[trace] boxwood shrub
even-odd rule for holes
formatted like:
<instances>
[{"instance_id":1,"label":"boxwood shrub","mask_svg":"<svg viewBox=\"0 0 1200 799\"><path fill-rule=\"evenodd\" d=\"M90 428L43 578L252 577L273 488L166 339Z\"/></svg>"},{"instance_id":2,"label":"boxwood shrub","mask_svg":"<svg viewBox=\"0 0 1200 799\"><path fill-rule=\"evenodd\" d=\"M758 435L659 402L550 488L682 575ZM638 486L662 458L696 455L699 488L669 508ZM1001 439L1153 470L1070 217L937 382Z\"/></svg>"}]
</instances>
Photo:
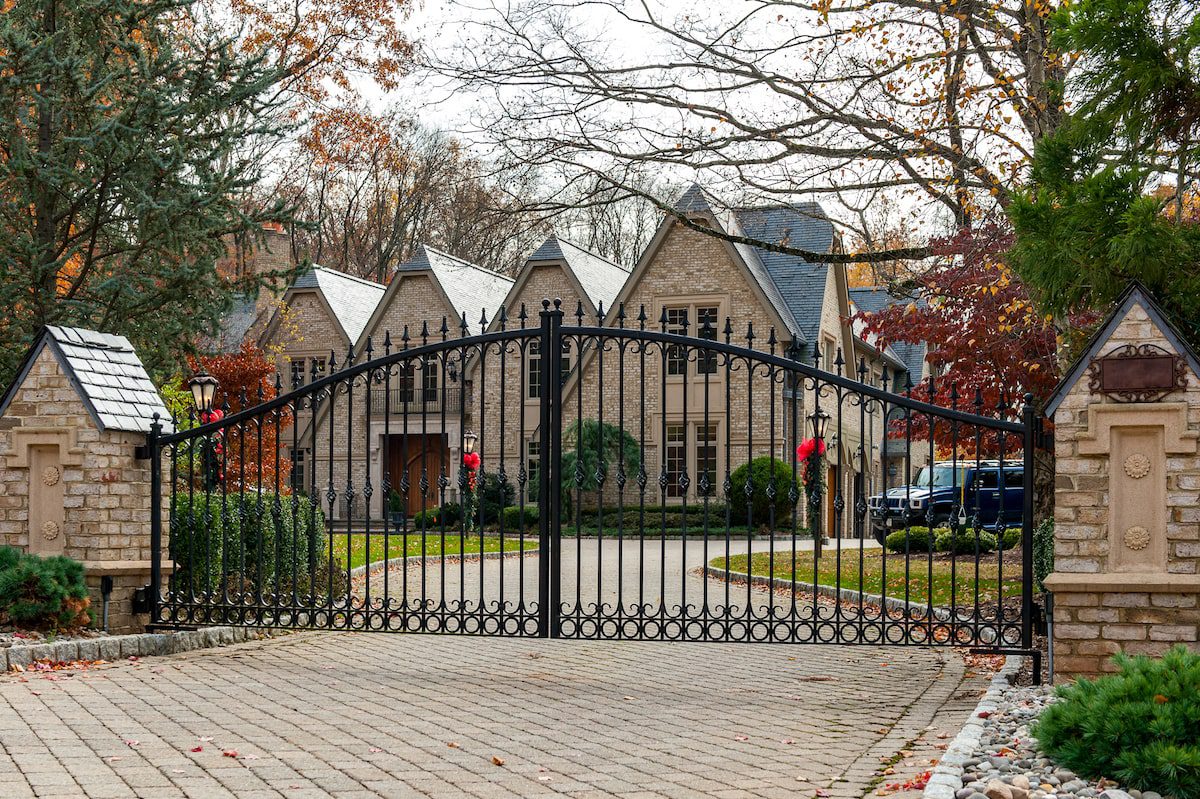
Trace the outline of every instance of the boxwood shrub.
<instances>
[{"instance_id":1,"label":"boxwood shrub","mask_svg":"<svg viewBox=\"0 0 1200 799\"><path fill-rule=\"evenodd\" d=\"M170 534L170 553L176 567L171 581L176 590L189 588L198 594L222 590L290 594L294 581L297 594L306 594L310 587L319 592L328 581L321 579L328 569L328 542L324 515L318 504L301 495L280 495L247 491L216 495L177 495L172 506ZM319 576L311 587L313 573Z\"/></svg>"},{"instance_id":2,"label":"boxwood shrub","mask_svg":"<svg viewBox=\"0 0 1200 799\"><path fill-rule=\"evenodd\" d=\"M789 495L793 479L791 464L770 456L762 456L736 468L730 476L731 490L729 498L734 524L746 524L748 503L751 511L751 523L758 526L769 525L773 511L776 526L790 522L793 505ZM773 482L774 496L769 495L768 488Z\"/></svg>"},{"instance_id":3,"label":"boxwood shrub","mask_svg":"<svg viewBox=\"0 0 1200 799\"><path fill-rule=\"evenodd\" d=\"M1022 535L1023 531L1021 527L1008 527L1003 532L999 538L999 543L1005 551L1011 550L1020 546L1022 542Z\"/></svg>"},{"instance_id":4,"label":"boxwood shrub","mask_svg":"<svg viewBox=\"0 0 1200 799\"><path fill-rule=\"evenodd\" d=\"M1178 644L1160 659L1120 654L1113 658L1119 672L1095 680L1083 679L1057 690L1059 700L1045 709L1032 731L1044 751L1056 762L1089 779L1105 777L1116 780L1123 786L1141 791L1153 791L1179 799L1200 799L1200 657Z\"/></svg>"},{"instance_id":5,"label":"boxwood shrub","mask_svg":"<svg viewBox=\"0 0 1200 799\"><path fill-rule=\"evenodd\" d=\"M504 508L502 514L502 520L505 533L535 530L539 528L539 517L537 505L527 505L523 507L513 506Z\"/></svg>"},{"instance_id":6,"label":"boxwood shrub","mask_svg":"<svg viewBox=\"0 0 1200 799\"><path fill-rule=\"evenodd\" d=\"M936 530L935 549L939 552L961 555L973 555L977 553L981 555L993 552L997 547L997 538L992 532L980 530L977 537L975 530L970 528L960 528L956 531L946 528Z\"/></svg>"},{"instance_id":7,"label":"boxwood shrub","mask_svg":"<svg viewBox=\"0 0 1200 799\"><path fill-rule=\"evenodd\" d=\"M82 563L62 556L41 557L24 553L9 547L0 547L0 617L17 628L47 630L55 632L87 626L93 622Z\"/></svg>"},{"instance_id":8,"label":"boxwood shrub","mask_svg":"<svg viewBox=\"0 0 1200 799\"><path fill-rule=\"evenodd\" d=\"M888 535L885 540L884 545L887 550L894 553L917 552L930 552L931 543L938 533L949 530L939 528L931 532L929 528L924 526L912 526L906 529L900 529Z\"/></svg>"}]
</instances>

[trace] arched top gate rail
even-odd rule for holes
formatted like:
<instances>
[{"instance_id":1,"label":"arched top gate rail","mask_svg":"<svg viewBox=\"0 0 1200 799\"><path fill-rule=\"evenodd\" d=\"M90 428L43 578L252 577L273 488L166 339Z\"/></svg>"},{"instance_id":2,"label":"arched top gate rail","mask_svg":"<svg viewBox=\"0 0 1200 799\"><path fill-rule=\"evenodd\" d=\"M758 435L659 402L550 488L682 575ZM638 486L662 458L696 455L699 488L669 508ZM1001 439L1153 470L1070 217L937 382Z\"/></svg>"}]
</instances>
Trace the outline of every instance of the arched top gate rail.
<instances>
[{"instance_id":1,"label":"arched top gate rail","mask_svg":"<svg viewBox=\"0 0 1200 799\"><path fill-rule=\"evenodd\" d=\"M304 361L291 390L252 404L245 400L149 437L158 500L154 508L153 622L167 627L208 623L577 637L965 645L997 651L1032 651L1032 451L1039 426L1032 406L1003 396L989 417L978 394L937 405L931 379L895 391L895 365L873 350L845 365L840 348L804 359L774 332L735 334L729 317L718 330L715 307L664 308L656 326L645 314L568 315L547 300L538 315L504 316L473 334L463 318L453 338L446 320L437 332L366 346L343 363Z\"/></svg>"}]
</instances>

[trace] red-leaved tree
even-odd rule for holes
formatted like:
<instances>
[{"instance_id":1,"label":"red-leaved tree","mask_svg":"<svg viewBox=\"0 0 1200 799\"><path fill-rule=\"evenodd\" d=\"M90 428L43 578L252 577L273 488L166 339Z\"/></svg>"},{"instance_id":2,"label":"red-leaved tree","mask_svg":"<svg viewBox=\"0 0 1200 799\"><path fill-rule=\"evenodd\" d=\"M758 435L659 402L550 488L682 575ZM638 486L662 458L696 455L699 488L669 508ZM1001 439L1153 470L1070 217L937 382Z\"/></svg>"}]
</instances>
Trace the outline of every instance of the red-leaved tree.
<instances>
[{"instance_id":1,"label":"red-leaved tree","mask_svg":"<svg viewBox=\"0 0 1200 799\"><path fill-rule=\"evenodd\" d=\"M291 409L285 407L264 415L258 415L239 424L234 423L222 429L219 442L222 480L229 490L267 490L287 493L292 461L279 453L280 436L289 429L292 419ZM258 347L246 340L237 353L192 358L190 365L194 372L202 369L220 381L214 405L228 417L244 409L276 397L275 366Z\"/></svg>"},{"instance_id":2,"label":"red-leaved tree","mask_svg":"<svg viewBox=\"0 0 1200 799\"><path fill-rule=\"evenodd\" d=\"M877 313L861 312L855 317L864 324L863 335L877 335L881 343L927 344L930 373L938 377L912 387L914 399L993 417L1013 419L1019 414L1026 392L1040 402L1048 396L1059 379L1060 334L1054 319L1039 313L1018 276L1006 266L1003 256L1013 240L1008 226L990 223L932 242L944 262L919 280L915 301L895 304ZM914 439L932 440L945 452L955 443L961 452L975 453L975 430L934 418L931 431L929 416L914 413L909 421L893 422L891 434L906 433L910 424ZM1000 449L999 436L984 431L978 446L982 455L997 455ZM1016 454L1022 443L1013 435L1003 442L1005 454ZM1089 328L1097 322L1094 317L1070 319L1072 328Z\"/></svg>"}]
</instances>

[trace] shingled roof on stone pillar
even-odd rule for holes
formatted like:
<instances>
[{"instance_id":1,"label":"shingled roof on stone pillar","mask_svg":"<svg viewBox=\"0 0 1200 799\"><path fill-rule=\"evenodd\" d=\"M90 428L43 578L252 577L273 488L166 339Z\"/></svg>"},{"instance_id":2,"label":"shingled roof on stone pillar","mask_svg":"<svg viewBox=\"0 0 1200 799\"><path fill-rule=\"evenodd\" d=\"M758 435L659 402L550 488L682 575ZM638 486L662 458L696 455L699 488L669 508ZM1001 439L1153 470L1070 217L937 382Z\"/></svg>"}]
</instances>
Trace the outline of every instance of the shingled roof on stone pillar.
<instances>
[{"instance_id":1,"label":"shingled roof on stone pillar","mask_svg":"<svg viewBox=\"0 0 1200 799\"><path fill-rule=\"evenodd\" d=\"M155 413L160 418L165 433L173 430L170 415L130 341L126 337L73 327L47 326L27 354L18 373L0 400L0 415L4 414L17 389L23 384L30 368L44 349L49 348L80 397L99 429L134 432L149 432Z\"/></svg>"}]
</instances>

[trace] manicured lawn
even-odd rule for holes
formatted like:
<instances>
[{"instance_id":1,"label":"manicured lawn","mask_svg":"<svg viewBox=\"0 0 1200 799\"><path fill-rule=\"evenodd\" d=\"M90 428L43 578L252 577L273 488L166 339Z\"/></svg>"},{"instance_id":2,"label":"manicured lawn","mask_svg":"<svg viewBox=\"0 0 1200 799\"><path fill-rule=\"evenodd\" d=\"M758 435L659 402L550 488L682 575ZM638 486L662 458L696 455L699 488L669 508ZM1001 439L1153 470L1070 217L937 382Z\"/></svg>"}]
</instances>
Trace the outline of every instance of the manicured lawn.
<instances>
[{"instance_id":1,"label":"manicured lawn","mask_svg":"<svg viewBox=\"0 0 1200 799\"><path fill-rule=\"evenodd\" d=\"M497 536L486 536L468 535L463 537L456 531L446 531L444 549L439 531L428 531L425 537L424 553L428 556L474 554L500 551L501 539ZM349 569L369 563L385 560L384 548L385 542L383 533L373 533L370 537L370 558L367 557L367 537L361 533L355 533L349 536ZM386 559L408 556L420 555L422 551L422 538L419 532L415 533L410 532L406 538L400 533L390 533L387 537L387 550ZM333 555L343 564L347 563L347 535L335 533L332 538ZM506 536L504 542L505 553L518 551L521 545L517 536ZM525 537L525 550L531 550L537 547L536 535Z\"/></svg>"},{"instance_id":2,"label":"manicured lawn","mask_svg":"<svg viewBox=\"0 0 1200 799\"><path fill-rule=\"evenodd\" d=\"M861 581L858 548L843 547L840 588L903 599L907 583L909 601L918 604L929 603L929 563L924 555L911 556L906 580L904 555L887 555L886 594L884 590L884 559L881 550L867 550L863 552ZM956 606L975 604L976 574L973 556L960 556L953 562L945 555L933 562L933 604L950 606L953 593ZM994 602L998 599L999 587L997 555L993 553L981 559L978 577L979 603ZM1003 592L1006 599L1021 595L1021 581L1019 552L1004 553ZM821 555L818 583L831 586L838 585L837 553L835 547L827 546ZM808 583L813 580L813 552L796 552L796 580ZM774 577L792 580L792 552L775 553ZM764 575L770 574L770 553L754 553L751 574ZM730 570L746 573L747 555L730 557ZM710 563L717 568L725 568L725 558L718 558Z\"/></svg>"}]
</instances>

